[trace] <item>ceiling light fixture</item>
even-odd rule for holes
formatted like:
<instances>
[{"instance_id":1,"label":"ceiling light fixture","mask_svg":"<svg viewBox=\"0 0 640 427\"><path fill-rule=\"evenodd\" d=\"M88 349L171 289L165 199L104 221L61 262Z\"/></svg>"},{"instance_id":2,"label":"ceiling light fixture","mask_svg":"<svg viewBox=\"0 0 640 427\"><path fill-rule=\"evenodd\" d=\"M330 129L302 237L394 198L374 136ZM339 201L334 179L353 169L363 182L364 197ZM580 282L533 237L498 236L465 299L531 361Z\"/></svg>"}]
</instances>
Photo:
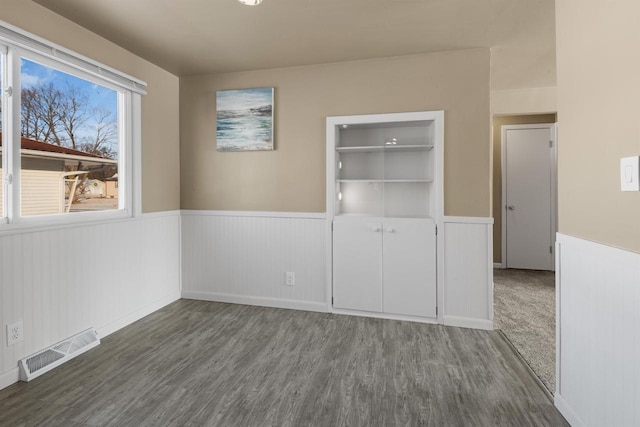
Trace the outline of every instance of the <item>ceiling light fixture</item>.
<instances>
[{"instance_id":1,"label":"ceiling light fixture","mask_svg":"<svg viewBox=\"0 0 640 427\"><path fill-rule=\"evenodd\" d=\"M245 5L253 6L258 5L263 1L261 0L237 0L241 3Z\"/></svg>"}]
</instances>

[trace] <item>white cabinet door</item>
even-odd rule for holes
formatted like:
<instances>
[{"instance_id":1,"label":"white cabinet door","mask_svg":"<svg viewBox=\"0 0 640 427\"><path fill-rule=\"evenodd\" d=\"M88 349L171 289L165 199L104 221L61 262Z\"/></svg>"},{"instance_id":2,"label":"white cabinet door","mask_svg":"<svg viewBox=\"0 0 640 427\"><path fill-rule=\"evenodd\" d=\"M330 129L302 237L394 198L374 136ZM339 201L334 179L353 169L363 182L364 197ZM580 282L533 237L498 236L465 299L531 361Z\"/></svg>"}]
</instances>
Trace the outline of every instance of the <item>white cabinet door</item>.
<instances>
[{"instance_id":1,"label":"white cabinet door","mask_svg":"<svg viewBox=\"0 0 640 427\"><path fill-rule=\"evenodd\" d=\"M419 220L385 220L383 224L383 289L384 301L383 308L386 313L436 318L436 244L435 225L432 221Z\"/></svg>"},{"instance_id":2,"label":"white cabinet door","mask_svg":"<svg viewBox=\"0 0 640 427\"><path fill-rule=\"evenodd\" d=\"M337 308L377 312L382 312L382 224L378 221L370 221L359 218L339 218L334 221L333 244L333 306Z\"/></svg>"}]
</instances>

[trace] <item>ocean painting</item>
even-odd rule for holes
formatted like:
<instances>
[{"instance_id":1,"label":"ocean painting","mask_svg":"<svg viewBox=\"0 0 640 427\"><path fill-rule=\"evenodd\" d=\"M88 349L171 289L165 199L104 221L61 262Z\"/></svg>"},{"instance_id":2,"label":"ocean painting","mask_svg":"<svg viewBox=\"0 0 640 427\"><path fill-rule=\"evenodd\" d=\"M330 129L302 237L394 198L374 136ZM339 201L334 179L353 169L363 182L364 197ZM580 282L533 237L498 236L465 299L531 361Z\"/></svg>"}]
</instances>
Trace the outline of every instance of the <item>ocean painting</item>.
<instances>
[{"instance_id":1,"label":"ocean painting","mask_svg":"<svg viewBox=\"0 0 640 427\"><path fill-rule=\"evenodd\" d=\"M216 91L217 123L217 151L238 151L273 150L273 88L254 88L250 89Z\"/></svg>"}]
</instances>

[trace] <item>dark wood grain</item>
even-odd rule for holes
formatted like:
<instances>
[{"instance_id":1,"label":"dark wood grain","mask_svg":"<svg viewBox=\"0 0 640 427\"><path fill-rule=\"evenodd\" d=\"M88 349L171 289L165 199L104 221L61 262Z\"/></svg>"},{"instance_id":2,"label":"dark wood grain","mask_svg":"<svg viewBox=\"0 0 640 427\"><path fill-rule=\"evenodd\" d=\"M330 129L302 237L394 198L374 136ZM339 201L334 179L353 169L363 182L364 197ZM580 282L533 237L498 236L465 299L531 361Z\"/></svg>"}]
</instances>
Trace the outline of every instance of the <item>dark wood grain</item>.
<instances>
[{"instance_id":1,"label":"dark wood grain","mask_svg":"<svg viewBox=\"0 0 640 427\"><path fill-rule=\"evenodd\" d=\"M518 357L498 333L396 321L197 301L181 300L104 339L102 345L29 383L18 383L0 392L0 426L420 426L567 426L565 422Z\"/></svg>"}]
</instances>

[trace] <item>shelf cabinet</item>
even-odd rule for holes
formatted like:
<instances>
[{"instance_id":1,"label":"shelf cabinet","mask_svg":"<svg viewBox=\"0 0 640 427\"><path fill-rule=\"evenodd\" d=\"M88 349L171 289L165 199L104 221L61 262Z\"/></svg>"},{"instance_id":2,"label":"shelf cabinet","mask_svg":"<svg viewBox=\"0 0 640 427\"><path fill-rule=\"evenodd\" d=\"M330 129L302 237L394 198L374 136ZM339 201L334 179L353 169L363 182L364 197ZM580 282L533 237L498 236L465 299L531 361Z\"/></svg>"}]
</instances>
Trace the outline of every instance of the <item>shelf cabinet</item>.
<instances>
[{"instance_id":1,"label":"shelf cabinet","mask_svg":"<svg viewBox=\"0 0 640 427\"><path fill-rule=\"evenodd\" d=\"M397 220L386 219L380 220L349 218L339 218L334 221L334 255L333 260L334 308L371 312L436 318L436 245L435 225L432 221L419 219Z\"/></svg>"},{"instance_id":2,"label":"shelf cabinet","mask_svg":"<svg viewBox=\"0 0 640 427\"><path fill-rule=\"evenodd\" d=\"M442 174L443 112L427 112L333 117L327 118L327 208L333 223L332 279L333 305L335 309L372 313L380 313L433 319L437 317L437 240L436 227L442 219Z\"/></svg>"},{"instance_id":3,"label":"shelf cabinet","mask_svg":"<svg viewBox=\"0 0 640 427\"><path fill-rule=\"evenodd\" d=\"M414 121L375 123L343 124L336 129L335 151L335 186L336 190L335 215L360 215L367 216L428 218L433 216L433 201L431 186L433 182L433 152L434 126L432 121Z\"/></svg>"}]
</instances>

